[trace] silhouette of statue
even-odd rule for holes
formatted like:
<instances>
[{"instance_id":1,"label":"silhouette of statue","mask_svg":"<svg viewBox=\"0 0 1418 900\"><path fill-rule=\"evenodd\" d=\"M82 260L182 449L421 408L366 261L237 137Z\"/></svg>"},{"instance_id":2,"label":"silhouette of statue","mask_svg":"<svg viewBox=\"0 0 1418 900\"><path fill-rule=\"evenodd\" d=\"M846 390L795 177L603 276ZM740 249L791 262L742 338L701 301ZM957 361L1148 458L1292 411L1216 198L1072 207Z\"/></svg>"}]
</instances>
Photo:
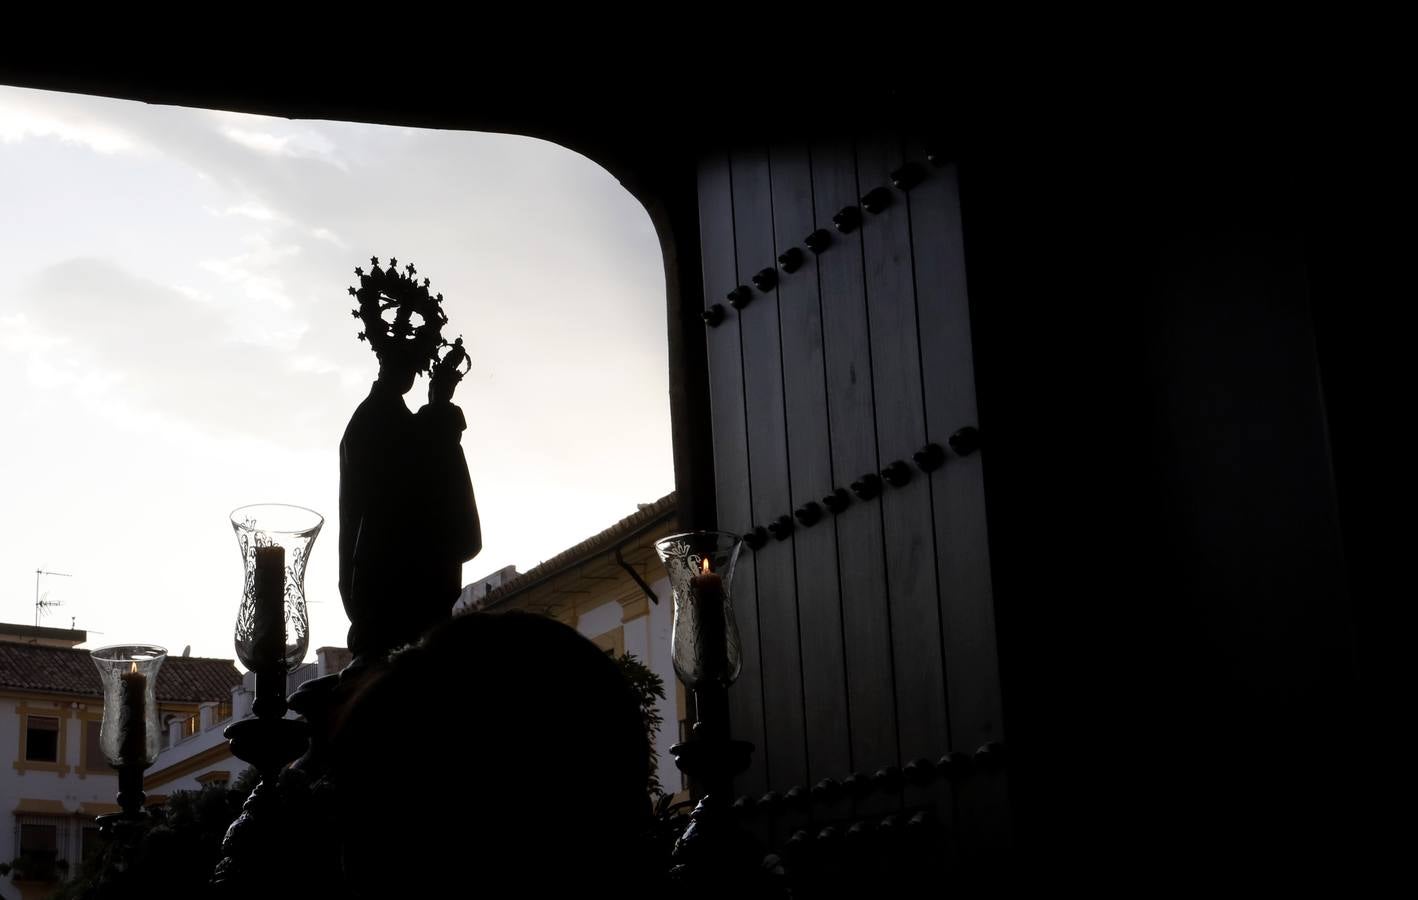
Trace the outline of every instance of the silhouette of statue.
<instances>
[{"instance_id":1,"label":"silhouette of statue","mask_svg":"<svg viewBox=\"0 0 1418 900\"><path fill-rule=\"evenodd\" d=\"M379 361L379 373L367 398L355 409L340 444L339 589L351 625L347 644L362 666L447 619L461 589L461 567L481 550L481 530L472 487L460 442L467 421L451 399L468 363L460 338L441 363L438 357L446 317L441 308L442 294L430 296L427 279L417 282L412 264L401 274L393 257L383 270L374 257L370 273L356 268L362 286L348 290L360 303L351 313L365 324L359 338L370 341ZM421 372L430 375L428 403L414 415L402 400Z\"/></svg>"},{"instance_id":2,"label":"silhouette of statue","mask_svg":"<svg viewBox=\"0 0 1418 900\"><path fill-rule=\"evenodd\" d=\"M617 664L571 627L537 614L464 613L428 632L422 642L371 668L332 716L332 775L339 807L335 814L347 888L359 897L588 896L598 893L587 886L592 872L610 873L617 897L644 897L668 859L658 859L645 840L651 818L644 722L635 695Z\"/></svg>"}]
</instances>

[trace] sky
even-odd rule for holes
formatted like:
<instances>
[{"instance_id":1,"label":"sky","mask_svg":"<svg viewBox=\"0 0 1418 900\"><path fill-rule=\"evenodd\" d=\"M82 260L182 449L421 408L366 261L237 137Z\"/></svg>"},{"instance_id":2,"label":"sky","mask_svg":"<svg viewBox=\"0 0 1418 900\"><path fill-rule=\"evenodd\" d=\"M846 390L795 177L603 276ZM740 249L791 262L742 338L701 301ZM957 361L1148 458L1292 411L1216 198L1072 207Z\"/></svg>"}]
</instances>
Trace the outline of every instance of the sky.
<instances>
[{"instance_id":1,"label":"sky","mask_svg":"<svg viewBox=\"0 0 1418 900\"><path fill-rule=\"evenodd\" d=\"M445 298L446 338L463 336L473 367L455 396L469 423L462 440L482 519L484 550L463 568L465 583L512 563L524 571L672 491L664 275L658 240L641 205L596 163L553 143L517 136L249 116L0 86L0 270L8 273L0 302L0 621L34 624L37 569L69 574L41 576L45 625L88 629L90 646L139 640L198 655L230 658L243 569L228 515L247 503L278 502L310 507L326 517L306 574L312 646L344 646L348 624L337 593L338 443L352 410L368 393L377 365L351 314L354 270L376 256L413 264ZM422 377L406 399L415 410L427 397Z\"/></svg>"}]
</instances>

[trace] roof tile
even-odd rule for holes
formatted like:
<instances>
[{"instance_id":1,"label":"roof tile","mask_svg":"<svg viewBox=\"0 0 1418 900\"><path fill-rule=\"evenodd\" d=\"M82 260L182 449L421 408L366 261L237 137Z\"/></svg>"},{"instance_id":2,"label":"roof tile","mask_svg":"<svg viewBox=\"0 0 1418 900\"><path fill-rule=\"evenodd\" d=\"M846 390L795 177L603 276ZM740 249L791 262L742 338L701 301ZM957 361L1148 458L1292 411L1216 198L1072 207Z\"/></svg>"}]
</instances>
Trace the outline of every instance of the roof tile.
<instances>
[{"instance_id":1,"label":"roof tile","mask_svg":"<svg viewBox=\"0 0 1418 900\"><path fill-rule=\"evenodd\" d=\"M88 696L102 696L100 677L88 650L4 642L0 642L0 689L16 689ZM241 683L242 677L232 660L195 657L170 657L164 661L157 677L155 687L159 701L180 702L203 702L229 699L231 688Z\"/></svg>"}]
</instances>

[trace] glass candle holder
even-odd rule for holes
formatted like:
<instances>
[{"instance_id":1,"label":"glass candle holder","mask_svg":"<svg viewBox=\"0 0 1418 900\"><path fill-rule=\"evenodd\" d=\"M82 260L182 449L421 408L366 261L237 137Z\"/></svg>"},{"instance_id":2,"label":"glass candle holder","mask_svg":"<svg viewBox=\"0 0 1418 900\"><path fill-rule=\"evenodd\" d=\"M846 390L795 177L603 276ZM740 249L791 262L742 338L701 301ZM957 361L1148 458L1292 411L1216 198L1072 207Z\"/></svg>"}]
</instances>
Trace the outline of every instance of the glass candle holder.
<instances>
[{"instance_id":1,"label":"glass candle holder","mask_svg":"<svg viewBox=\"0 0 1418 900\"><path fill-rule=\"evenodd\" d=\"M672 653L674 667L679 678L690 690L711 684L727 686L738 678L742 664L740 640L732 609L731 586L735 565L742 543L737 535L724 532L690 532L668 536L656 542L655 547L669 575L673 598Z\"/></svg>"},{"instance_id":2,"label":"glass candle holder","mask_svg":"<svg viewBox=\"0 0 1418 900\"><path fill-rule=\"evenodd\" d=\"M231 522L239 544L244 566L244 587L234 633L236 654L243 665L252 670L266 670L280 665L289 671L302 662L309 646L308 621L303 583L311 548L325 521L320 514L302 507L279 504L264 504L241 507L231 514Z\"/></svg>"},{"instance_id":3,"label":"glass candle holder","mask_svg":"<svg viewBox=\"0 0 1418 900\"><path fill-rule=\"evenodd\" d=\"M154 645L114 645L91 650L91 657L101 676L104 702L100 733L100 749L113 766L148 766L155 761L160 750L161 727L155 689L157 673L166 657L167 649Z\"/></svg>"}]
</instances>

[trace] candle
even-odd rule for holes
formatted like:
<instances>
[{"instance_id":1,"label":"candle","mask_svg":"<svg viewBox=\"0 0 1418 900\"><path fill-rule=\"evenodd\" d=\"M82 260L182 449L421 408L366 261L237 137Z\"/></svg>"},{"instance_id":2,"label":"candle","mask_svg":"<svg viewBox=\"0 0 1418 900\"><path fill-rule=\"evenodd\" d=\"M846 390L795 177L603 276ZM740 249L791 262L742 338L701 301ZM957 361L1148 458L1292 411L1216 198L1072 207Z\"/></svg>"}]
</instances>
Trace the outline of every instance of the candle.
<instances>
[{"instance_id":1,"label":"candle","mask_svg":"<svg viewBox=\"0 0 1418 900\"><path fill-rule=\"evenodd\" d=\"M701 573L690 578L691 602L697 625L697 654L700 672L704 681L724 683L727 677L727 655L723 583L720 575L711 571L709 560L706 556L701 562Z\"/></svg>"},{"instance_id":2,"label":"candle","mask_svg":"<svg viewBox=\"0 0 1418 900\"><path fill-rule=\"evenodd\" d=\"M255 548L254 605L252 645L252 657L262 665L275 665L284 659L286 642L284 613L284 593L285 583L284 548L279 546L265 546Z\"/></svg>"},{"instance_id":3,"label":"candle","mask_svg":"<svg viewBox=\"0 0 1418 900\"><path fill-rule=\"evenodd\" d=\"M138 670L136 661L129 672L121 674L122 704L120 758L123 764L146 764L146 699L147 677Z\"/></svg>"}]
</instances>

